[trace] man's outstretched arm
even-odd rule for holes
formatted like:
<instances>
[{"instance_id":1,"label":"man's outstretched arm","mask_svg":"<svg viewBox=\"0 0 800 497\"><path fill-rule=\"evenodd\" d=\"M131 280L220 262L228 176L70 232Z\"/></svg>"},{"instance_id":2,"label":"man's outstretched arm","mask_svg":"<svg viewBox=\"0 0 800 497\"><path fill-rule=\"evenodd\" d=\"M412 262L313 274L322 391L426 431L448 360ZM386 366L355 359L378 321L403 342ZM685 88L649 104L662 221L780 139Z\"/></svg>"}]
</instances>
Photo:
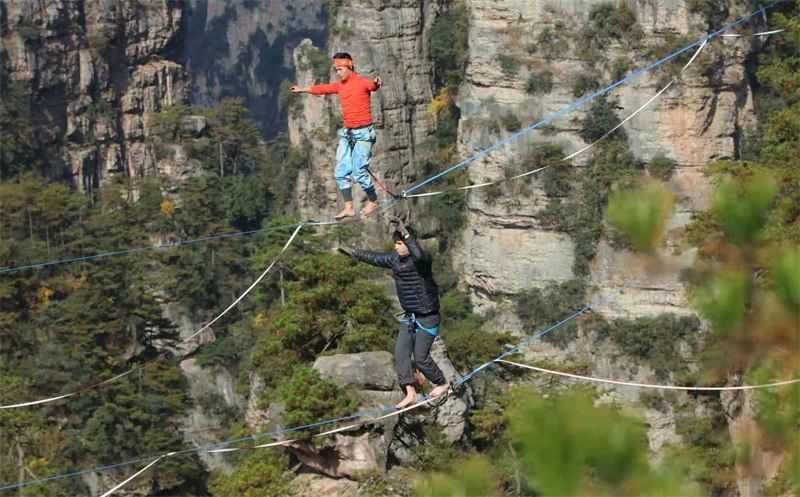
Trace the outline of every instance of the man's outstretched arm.
<instances>
[{"instance_id":1,"label":"man's outstretched arm","mask_svg":"<svg viewBox=\"0 0 800 497\"><path fill-rule=\"evenodd\" d=\"M310 87L302 87L295 85L290 88L291 92L296 93L308 93L320 95L327 94L333 94L338 93L341 86L341 82L334 82L336 83L326 84L314 85Z\"/></svg>"},{"instance_id":2,"label":"man's outstretched arm","mask_svg":"<svg viewBox=\"0 0 800 497\"><path fill-rule=\"evenodd\" d=\"M431 253L421 247L415 238L410 236L404 238L404 242L408 248L411 259L415 262L421 262L430 264L432 262L432 258Z\"/></svg>"},{"instance_id":3,"label":"man's outstretched arm","mask_svg":"<svg viewBox=\"0 0 800 497\"><path fill-rule=\"evenodd\" d=\"M377 252L353 249L349 247L339 247L338 251L346 255L350 256L359 261L375 266L387 268L392 268L392 263L393 252Z\"/></svg>"},{"instance_id":4,"label":"man's outstretched arm","mask_svg":"<svg viewBox=\"0 0 800 497\"><path fill-rule=\"evenodd\" d=\"M368 87L369 91L373 92L379 90L382 85L382 79L379 75L377 77L370 81L373 83Z\"/></svg>"}]
</instances>

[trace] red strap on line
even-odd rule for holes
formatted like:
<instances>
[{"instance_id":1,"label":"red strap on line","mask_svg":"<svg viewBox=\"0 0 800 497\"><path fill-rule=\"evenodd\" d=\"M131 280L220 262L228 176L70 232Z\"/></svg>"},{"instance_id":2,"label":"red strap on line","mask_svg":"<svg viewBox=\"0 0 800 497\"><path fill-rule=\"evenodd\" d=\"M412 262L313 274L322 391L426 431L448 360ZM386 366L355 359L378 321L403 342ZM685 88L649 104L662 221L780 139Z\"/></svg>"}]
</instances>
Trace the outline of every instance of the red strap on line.
<instances>
[{"instance_id":1,"label":"red strap on line","mask_svg":"<svg viewBox=\"0 0 800 497\"><path fill-rule=\"evenodd\" d=\"M388 194L394 198L396 199L400 197L399 196L393 193L386 188L371 171L367 167L367 171L372 178L375 182L377 184Z\"/></svg>"},{"instance_id":2,"label":"red strap on line","mask_svg":"<svg viewBox=\"0 0 800 497\"><path fill-rule=\"evenodd\" d=\"M417 375L420 387L421 392L422 390L423 396L425 393L423 387L423 379L419 369L416 369L416 375Z\"/></svg>"}]
</instances>

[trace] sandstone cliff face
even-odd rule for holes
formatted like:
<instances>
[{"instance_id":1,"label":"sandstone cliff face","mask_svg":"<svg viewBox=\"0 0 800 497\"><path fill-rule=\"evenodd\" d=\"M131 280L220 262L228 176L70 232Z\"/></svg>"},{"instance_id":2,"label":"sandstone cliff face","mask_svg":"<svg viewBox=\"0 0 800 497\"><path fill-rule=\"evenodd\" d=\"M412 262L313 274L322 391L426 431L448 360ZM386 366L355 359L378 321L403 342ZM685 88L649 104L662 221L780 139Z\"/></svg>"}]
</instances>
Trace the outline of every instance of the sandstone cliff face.
<instances>
[{"instance_id":1,"label":"sandstone cliff face","mask_svg":"<svg viewBox=\"0 0 800 497\"><path fill-rule=\"evenodd\" d=\"M692 313L679 271L692 265L696 252L677 250L680 229L688 223L692 210L708 208L710 186L699 170L711 160L738 157L740 130L754 121L752 97L744 65L752 46L741 38L718 38L711 42L675 84L648 108L625 125L631 152L644 161L662 153L678 162L670 183L679 198L668 227L670 233L660 258L670 270L648 276L634 254L613 248L606 240L598 243L587 280L591 289L586 301L594 301L634 279L632 287L591 311L607 318L654 316L666 312L684 315ZM578 101L572 91L577 75L597 70L580 57L574 36L585 22L593 1L567 2L511 1L499 3L480 0L470 0L469 63L457 102L461 110L458 148L461 158L470 156L513 134L503 128L502 119L513 113L524 128ZM468 224L457 247L455 265L478 310L496 310L489 327L518 334L522 328L511 297L519 292L572 279L575 244L567 234L541 226L537 217L548 201L540 176L530 180L530 194L524 197L505 189L492 201L483 190L467 194ZM594 334L581 331L564 349L536 340L525 351L529 360L578 361L586 365L591 376L663 384L651 368L623 355L609 342L598 343ZM589 108L587 104L505 145L468 166L472 184L504 178L505 171L517 169L521 158L536 144L549 143L561 146L566 156L586 146L580 137L580 119ZM672 33L683 33L690 42L704 36L703 19L688 12L688 1L627 1L642 29L645 46L651 48L666 44ZM609 96L620 106L622 119L646 102L669 80L663 70L645 74L613 90ZM646 409L650 447L657 452L664 443L682 441L676 433L675 405L688 402L703 416L703 403L681 395L664 410ZM609 61L627 60L630 74L689 42L653 57L630 51L617 42L597 47ZM552 72L552 91L532 96L524 86L531 73ZM735 412L729 420L734 445L741 445L749 417ZM635 403L640 393L634 389L616 388L604 399ZM763 455L762 476L772 474L779 455ZM590 154L585 153L566 167L584 167ZM740 481L740 495L749 495L751 480ZM555 43L541 34L548 29L556 31ZM693 367L690 355L684 354L687 367ZM552 45L550 52L541 47L546 42ZM727 23L740 16L732 13ZM692 51L679 62L684 65ZM608 76L607 83L620 79Z\"/></svg>"},{"instance_id":2,"label":"sandstone cliff face","mask_svg":"<svg viewBox=\"0 0 800 497\"><path fill-rule=\"evenodd\" d=\"M523 1L493 2L470 0L469 62L465 83L460 87L458 103L462 113L458 147L461 157L469 156L512 134L497 123L510 113L516 115L524 128L578 101L571 91L578 74L603 72L581 57L575 35L586 21L588 11L600 1L552 3ZM693 209L707 207L708 184L697 169L712 159L736 157L738 130L752 121L752 99L743 66L750 46L740 38L716 38L674 86L625 126L631 151L643 161L661 153L677 161L678 167L671 182L681 197L670 228L683 227ZM486 195L478 191L468 194L469 228L464 231L456 263L479 308L520 291L574 278L571 267L575 248L569 236L537 226L536 213L548 202L537 176L531 182L534 195L519 199L512 209L498 206L516 199L514 194L503 193L500 202L486 202ZM545 130L534 130L505 145L469 166L470 179L474 183L503 178L503 170L515 167L534 144L550 143L562 146L565 156L584 147L578 121L589 107L589 103L552 121ZM650 49L664 44L670 32L688 34L691 40L703 37L702 19L689 13L683 0L627 2L643 31L643 44ZM686 312L686 299L679 281L656 280L637 284L623 299L596 311L612 316L640 316L665 312ZM596 255L590 282L596 287L595 298L609 292L637 274L628 257L601 243ZM613 90L609 97L617 101L623 118L646 102L666 83L663 72L651 71ZM613 42L597 47L608 61L625 60L631 73L658 59ZM525 91L525 82L533 72L551 71L553 78L551 92L532 96ZM569 168L583 166L591 152L576 157ZM685 255L674 262L684 265L691 261ZM555 34L555 42L541 34L548 30ZM508 71L509 59L518 66ZM620 79L608 75L607 82Z\"/></svg>"},{"instance_id":3,"label":"sandstone cliff face","mask_svg":"<svg viewBox=\"0 0 800 497\"><path fill-rule=\"evenodd\" d=\"M576 76L593 70L578 54L575 38L595 1L561 3L521 1L494 2L468 0L470 53L465 80L459 89L457 102L460 112L458 154L466 158L513 134L500 121L511 113L526 127L578 101L572 92ZM713 159L735 157L738 151L738 130L752 120L752 99L743 67L750 47L741 39L717 39L661 98L626 125L629 148L642 161L663 153L679 163L670 182L680 197L668 228L677 233L689 220L691 211L708 207L709 185L698 169ZM421 157L435 125L425 111L431 100L431 66L424 51L431 14L418 18L419 12L438 12L434 6L422 5L412 11L403 2L381 9L346 0L334 19L328 54L341 50L353 52L360 74L385 76L385 87L373 98L373 115L380 128L373 169L392 185L407 186L422 178ZM468 219L454 252L456 273L479 311L496 310L487 328L521 334L512 298L515 294L574 278L575 242L568 233L545 227L539 217L549 201L539 176L531 179L528 195L518 196L510 186L492 200L484 189L466 192ZM695 252L675 250L675 236L670 236L662 256L672 271L644 278L636 257L601 240L590 265L588 301L592 301L637 277L631 288L593 311L607 318L652 316L667 312L683 315L691 313L678 269L692 265ZM314 217L323 212L334 212L339 201L332 173L335 140L329 122L331 114L340 123L337 99L304 96L289 116L291 142L310 151L310 168L299 173L297 197L304 216ZM653 1L627 2L642 29L645 49L632 52L616 41L597 47L609 61L627 59L627 75L659 58L646 52L666 43L674 33L687 34L692 40L703 36L702 19L689 13L684 0ZM467 169L472 183L501 179L537 144L550 143L562 146L565 156L585 146L578 131L587 105L551 122L547 129L530 132L473 162ZM611 342L598 343L594 335L581 331L564 349L537 340L526 351L530 359L581 361L594 376L646 382L659 382L653 369L621 354ZM622 118L640 106L668 82L665 71L652 71L614 90L610 96L619 105ZM664 443L680 443L671 406L665 410L647 409L650 447L657 452ZM305 86L314 82L308 55L313 46L305 41L294 53L298 84ZM543 95L530 96L524 87L531 73L549 70L553 75L553 89ZM560 23L565 46L545 54L534 46L542 43L541 32ZM634 389L616 389L604 400L636 403L640 392ZM405 91L405 112L388 111L404 100L394 89ZM569 167L584 167L589 154L577 157ZM358 23L348 23L353 8L359 8ZM397 60L384 56L386 52L410 55ZM515 70L504 66L504 60L516 62ZM406 24L392 25L404 13ZM395 70L405 68L403 79Z\"/></svg>"},{"instance_id":4,"label":"sandstone cliff face","mask_svg":"<svg viewBox=\"0 0 800 497\"><path fill-rule=\"evenodd\" d=\"M277 102L281 80L292 78L292 49L305 37L324 44L327 27L327 19L320 0L303 0L287 2L278 0L256 1L190 0L187 4L187 26L185 42L188 68L191 74L192 104L207 107L216 107L221 99L227 97L244 97L252 118L258 123L266 137L270 137L286 127L286 113Z\"/></svg>"},{"instance_id":5,"label":"sandstone cliff face","mask_svg":"<svg viewBox=\"0 0 800 497\"><path fill-rule=\"evenodd\" d=\"M68 181L77 188L90 191L113 172L124 172L129 176L150 174L153 170L153 161L144 144L150 114L159 110L162 106L184 101L188 95L185 70L180 62L182 25L184 12L182 2L171 0L149 0L133 2L101 1L0 1L3 23L0 56L3 74L29 88L32 119L37 129L37 143L50 176Z\"/></svg>"}]
</instances>

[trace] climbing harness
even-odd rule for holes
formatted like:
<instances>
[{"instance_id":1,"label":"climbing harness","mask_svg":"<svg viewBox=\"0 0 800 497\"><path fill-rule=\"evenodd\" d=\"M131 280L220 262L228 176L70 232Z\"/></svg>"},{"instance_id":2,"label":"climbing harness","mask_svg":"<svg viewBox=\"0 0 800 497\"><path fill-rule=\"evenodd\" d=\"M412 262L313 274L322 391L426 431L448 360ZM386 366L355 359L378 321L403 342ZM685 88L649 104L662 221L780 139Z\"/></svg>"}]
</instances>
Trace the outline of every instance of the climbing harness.
<instances>
[{"instance_id":1,"label":"climbing harness","mask_svg":"<svg viewBox=\"0 0 800 497\"><path fill-rule=\"evenodd\" d=\"M412 311L407 318L402 320L403 323L407 323L411 325L413 333L417 333L421 329L434 336L438 336L439 331L439 327L431 328L427 328L420 324L418 320L417 321L416 316Z\"/></svg>"}]
</instances>

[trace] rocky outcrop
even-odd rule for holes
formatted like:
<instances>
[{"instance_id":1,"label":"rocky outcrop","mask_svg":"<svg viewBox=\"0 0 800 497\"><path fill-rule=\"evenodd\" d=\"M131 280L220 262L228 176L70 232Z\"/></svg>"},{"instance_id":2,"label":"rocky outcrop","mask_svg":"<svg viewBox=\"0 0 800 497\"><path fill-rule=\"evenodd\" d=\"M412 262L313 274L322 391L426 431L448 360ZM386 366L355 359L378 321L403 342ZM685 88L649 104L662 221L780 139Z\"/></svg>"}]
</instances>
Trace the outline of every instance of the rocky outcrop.
<instances>
[{"instance_id":1,"label":"rocky outcrop","mask_svg":"<svg viewBox=\"0 0 800 497\"><path fill-rule=\"evenodd\" d=\"M182 3L174 0L146 0L135 2L54 0L46 2L22 1L0 3L3 14L2 43L0 47L0 63L3 76L20 83L30 92L23 96L30 104L31 120L35 125L37 151L41 152L41 163L50 176L68 181L77 188L90 191L113 172L124 172L130 176L142 176L154 172L155 165L144 143L150 114L159 110L162 106L185 101L188 95L185 68L180 64L183 10Z\"/></svg>"},{"instance_id":2,"label":"rocky outcrop","mask_svg":"<svg viewBox=\"0 0 800 497\"><path fill-rule=\"evenodd\" d=\"M385 474L390 456L401 460L408 456L409 444L418 439L423 425L436 424L449 442L453 443L463 440L466 435L467 413L472 403L470 390L462 388L456 395L450 395L429 405L403 415L402 428L398 416L391 416L374 423L369 423L306 442L291 443L288 448L306 467L329 476L350 478L369 473ZM362 412L383 409L402 400L402 393L398 387L392 354L384 351L319 357L313 365L324 378L330 379L340 387L349 389L359 400L358 410ZM272 404L257 417L254 413L257 409L248 409L247 422L256 422L261 430L277 431L283 428L282 413L283 407L279 404ZM449 379L455 379L458 375L447 357L444 345L438 340L431 354ZM374 416L352 421L356 423L378 417Z\"/></svg>"},{"instance_id":3,"label":"rocky outcrop","mask_svg":"<svg viewBox=\"0 0 800 497\"><path fill-rule=\"evenodd\" d=\"M383 473L386 469L389 445L397 418L391 417L372 425L365 425L352 430L344 431L308 443L292 444L290 449L306 466L333 477L353 476L361 472L375 471ZM321 372L322 376L331 379L340 387L351 389L359 399L359 411L368 411L380 409L399 401L402 397L394 378L393 358L389 352L370 352L358 354L345 354L318 358L313 367Z\"/></svg>"},{"instance_id":4,"label":"rocky outcrop","mask_svg":"<svg viewBox=\"0 0 800 497\"><path fill-rule=\"evenodd\" d=\"M189 412L182 420L182 427L183 437L187 444L196 446L216 443L225 438L226 432L220 426L220 417L225 418L231 412L235 412L244 401L236 392L236 379L231 373L223 369L207 369L198 365L196 359L191 358L181 361L180 366L182 372L189 382L190 394L195 403ZM222 469L229 472L232 468L219 454L200 452L199 456L210 469Z\"/></svg>"},{"instance_id":5,"label":"rocky outcrop","mask_svg":"<svg viewBox=\"0 0 800 497\"><path fill-rule=\"evenodd\" d=\"M345 388L357 388L382 391L392 391L398 388L397 378L393 366L394 360L392 355L388 352L366 352L368 353L342 354L331 356L324 356L317 359L314 364L314 368L321 372L323 377L331 379L339 386Z\"/></svg>"},{"instance_id":6,"label":"rocky outcrop","mask_svg":"<svg viewBox=\"0 0 800 497\"><path fill-rule=\"evenodd\" d=\"M355 497L360 495L357 482L345 479L336 479L313 473L303 473L294 478L290 485L289 495L300 497L315 497L319 496L334 497Z\"/></svg>"}]
</instances>

